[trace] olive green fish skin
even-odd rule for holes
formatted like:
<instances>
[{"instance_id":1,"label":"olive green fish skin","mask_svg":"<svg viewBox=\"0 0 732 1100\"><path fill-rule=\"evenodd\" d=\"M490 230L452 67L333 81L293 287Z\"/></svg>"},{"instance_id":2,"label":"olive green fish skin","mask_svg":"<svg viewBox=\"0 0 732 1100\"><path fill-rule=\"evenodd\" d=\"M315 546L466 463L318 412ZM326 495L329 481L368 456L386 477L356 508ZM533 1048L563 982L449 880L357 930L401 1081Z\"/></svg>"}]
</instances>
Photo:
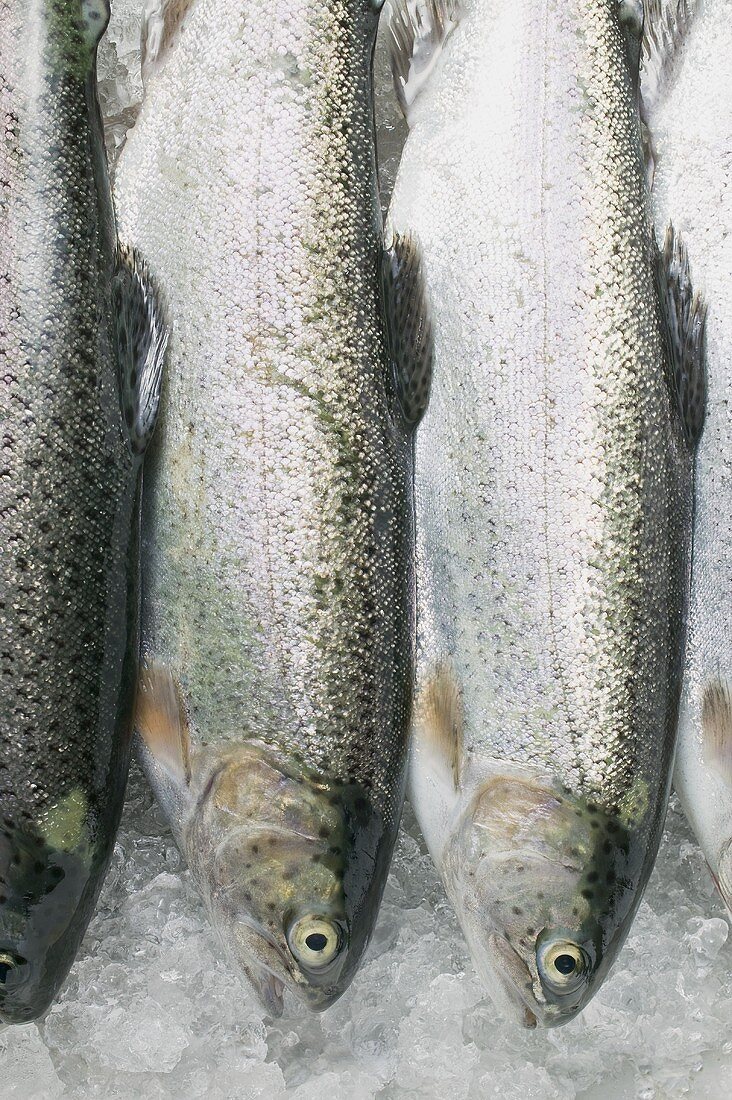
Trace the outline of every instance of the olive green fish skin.
<instances>
[{"instance_id":1,"label":"olive green fish skin","mask_svg":"<svg viewBox=\"0 0 732 1100\"><path fill-rule=\"evenodd\" d=\"M370 63L378 13L368 0L245 4L203 0L193 5L184 30L148 79L142 113L120 159L114 187L121 225L152 263L176 319L159 429L148 459L143 527L143 656L176 679L190 723L193 775L186 793L166 791L167 777L146 757L146 766L220 932L245 971L291 988L313 1007L323 1008L344 990L355 971L374 924L402 809L411 696L414 577L410 433L393 413L380 280L383 239L376 184ZM305 913L345 925L339 958L324 974L304 973L289 951L288 922ZM229 762L212 789L208 779L222 751ZM247 950L235 946L247 928ZM224 839L236 827L237 846Z\"/></svg>"},{"instance_id":2,"label":"olive green fish skin","mask_svg":"<svg viewBox=\"0 0 732 1100\"><path fill-rule=\"evenodd\" d=\"M0 3L0 93L4 125L0 156L0 362L3 448L0 474L1 636L0 817L0 1020L22 1023L43 1014L68 973L92 910L110 857L124 793L137 649L139 458L134 456L123 430L111 308L116 235L96 93L96 43L109 14L102 2L5 0Z\"/></svg>"}]
</instances>

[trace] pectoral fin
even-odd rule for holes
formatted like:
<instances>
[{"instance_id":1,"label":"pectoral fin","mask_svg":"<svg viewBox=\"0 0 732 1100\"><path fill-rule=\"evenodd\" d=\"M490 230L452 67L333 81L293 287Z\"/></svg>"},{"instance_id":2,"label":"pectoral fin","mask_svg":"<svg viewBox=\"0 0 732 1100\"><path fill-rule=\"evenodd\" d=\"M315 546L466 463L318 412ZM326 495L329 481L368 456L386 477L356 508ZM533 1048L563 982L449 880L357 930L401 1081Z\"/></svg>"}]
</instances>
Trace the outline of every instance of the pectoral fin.
<instances>
[{"instance_id":1,"label":"pectoral fin","mask_svg":"<svg viewBox=\"0 0 732 1100\"><path fill-rule=\"evenodd\" d=\"M135 722L136 729L150 755L175 783L182 786L190 783L191 774L189 725L184 704L177 684L169 670L160 663L152 662L142 667L138 687Z\"/></svg>"},{"instance_id":2,"label":"pectoral fin","mask_svg":"<svg viewBox=\"0 0 732 1100\"><path fill-rule=\"evenodd\" d=\"M728 784L732 787L732 697L730 693L730 686L726 681L717 679L707 685L703 694L701 715L704 759L708 766L718 773Z\"/></svg>"},{"instance_id":3,"label":"pectoral fin","mask_svg":"<svg viewBox=\"0 0 732 1100\"><path fill-rule=\"evenodd\" d=\"M438 666L427 680L418 700L417 711L417 721L423 748L430 752L430 758L447 772L455 789L459 789L463 760L463 716L461 695L454 669L448 661Z\"/></svg>"}]
</instances>

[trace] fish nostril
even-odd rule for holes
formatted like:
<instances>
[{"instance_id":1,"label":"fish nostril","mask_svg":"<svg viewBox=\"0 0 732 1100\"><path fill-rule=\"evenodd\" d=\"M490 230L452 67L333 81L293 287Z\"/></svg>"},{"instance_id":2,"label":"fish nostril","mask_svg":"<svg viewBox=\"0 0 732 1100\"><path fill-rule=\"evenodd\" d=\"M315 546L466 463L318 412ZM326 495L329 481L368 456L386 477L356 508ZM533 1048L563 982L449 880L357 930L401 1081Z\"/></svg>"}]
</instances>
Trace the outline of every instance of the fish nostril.
<instances>
[{"instance_id":1,"label":"fish nostril","mask_svg":"<svg viewBox=\"0 0 732 1100\"><path fill-rule=\"evenodd\" d=\"M0 952L0 986L5 985L9 976L14 972L25 964L26 960L5 951Z\"/></svg>"}]
</instances>

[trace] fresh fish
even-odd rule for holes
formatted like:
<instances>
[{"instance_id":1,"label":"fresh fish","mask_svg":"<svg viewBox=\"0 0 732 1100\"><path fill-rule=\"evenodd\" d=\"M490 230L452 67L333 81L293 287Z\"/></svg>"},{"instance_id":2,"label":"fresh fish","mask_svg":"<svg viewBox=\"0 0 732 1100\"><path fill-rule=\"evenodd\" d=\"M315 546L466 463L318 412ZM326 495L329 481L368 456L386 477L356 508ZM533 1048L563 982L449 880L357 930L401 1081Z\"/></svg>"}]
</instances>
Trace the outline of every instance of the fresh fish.
<instances>
[{"instance_id":1,"label":"fresh fish","mask_svg":"<svg viewBox=\"0 0 732 1100\"><path fill-rule=\"evenodd\" d=\"M0 82L4 135L0 149L0 340L3 452L0 479L2 721L0 739L0 1020L22 1023L46 1010L69 970L96 901L112 849L123 798L129 753L138 638L138 567L140 468L155 421L165 334L146 267L134 251L118 247L96 92L96 47L110 14L105 0L0 0Z\"/></svg>"},{"instance_id":2,"label":"fresh fish","mask_svg":"<svg viewBox=\"0 0 732 1100\"><path fill-rule=\"evenodd\" d=\"M672 231L661 255L651 239L636 89L642 12L613 0L461 0L461 17L436 63L428 58L456 18L455 7L393 0L392 47L396 83L410 126L389 216L394 232L411 233L422 249L427 291L436 303L433 395L416 441L417 586L417 685L411 800L479 969L496 1000L530 1026L559 1024L577 1014L597 989L623 942L652 866L662 830L674 747L687 592L693 449L703 418L703 306L691 296L684 250ZM417 97L412 85L432 68Z\"/></svg>"},{"instance_id":3,"label":"fresh fish","mask_svg":"<svg viewBox=\"0 0 732 1100\"><path fill-rule=\"evenodd\" d=\"M171 18L147 15L146 100L118 167L116 193L123 225L156 267L175 319L160 429L151 453L144 521L143 676L138 718L144 765L229 955L247 974L272 1012L280 1012L285 987L316 1009L326 1007L349 983L369 938L384 885L403 800L413 672L413 571L412 436L428 396L431 333L421 294L418 258L406 239L384 252L376 186L370 61L377 16L368 0L301 0L283 5L202 0Z\"/></svg>"},{"instance_id":4,"label":"fresh fish","mask_svg":"<svg viewBox=\"0 0 732 1100\"><path fill-rule=\"evenodd\" d=\"M693 573L687 654L674 784L726 904L732 911L732 524L732 437L729 412L732 397L732 99L718 93L728 77L732 44L732 1L706 0L686 47L676 85L660 101L650 117L656 136L657 161L654 200L657 225L665 223L671 215L683 227L684 237L694 255L694 273L709 302L707 366L708 393L706 422L696 461Z\"/></svg>"}]
</instances>

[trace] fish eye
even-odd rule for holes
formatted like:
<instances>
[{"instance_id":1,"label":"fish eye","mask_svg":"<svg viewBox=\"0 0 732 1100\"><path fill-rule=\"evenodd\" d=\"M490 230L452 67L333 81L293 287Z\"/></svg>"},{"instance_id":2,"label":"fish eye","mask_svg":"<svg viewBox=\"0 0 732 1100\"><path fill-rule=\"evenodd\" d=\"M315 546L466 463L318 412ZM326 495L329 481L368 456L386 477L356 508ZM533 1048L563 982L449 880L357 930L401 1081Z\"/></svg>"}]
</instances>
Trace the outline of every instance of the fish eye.
<instances>
[{"instance_id":1,"label":"fish eye","mask_svg":"<svg viewBox=\"0 0 732 1100\"><path fill-rule=\"evenodd\" d=\"M0 951L0 987L6 985L9 979L13 978L18 970L20 970L25 964L25 960L7 951Z\"/></svg>"},{"instance_id":2,"label":"fish eye","mask_svg":"<svg viewBox=\"0 0 732 1100\"><path fill-rule=\"evenodd\" d=\"M338 924L321 917L305 916L297 921L291 928L287 937L289 947L298 962L309 970L320 970L330 965L339 954L343 943L343 937Z\"/></svg>"},{"instance_id":3,"label":"fish eye","mask_svg":"<svg viewBox=\"0 0 732 1100\"><path fill-rule=\"evenodd\" d=\"M590 960L583 948L569 940L560 940L537 945L537 963L542 983L552 992L559 995L576 992L587 981L591 967Z\"/></svg>"}]
</instances>

